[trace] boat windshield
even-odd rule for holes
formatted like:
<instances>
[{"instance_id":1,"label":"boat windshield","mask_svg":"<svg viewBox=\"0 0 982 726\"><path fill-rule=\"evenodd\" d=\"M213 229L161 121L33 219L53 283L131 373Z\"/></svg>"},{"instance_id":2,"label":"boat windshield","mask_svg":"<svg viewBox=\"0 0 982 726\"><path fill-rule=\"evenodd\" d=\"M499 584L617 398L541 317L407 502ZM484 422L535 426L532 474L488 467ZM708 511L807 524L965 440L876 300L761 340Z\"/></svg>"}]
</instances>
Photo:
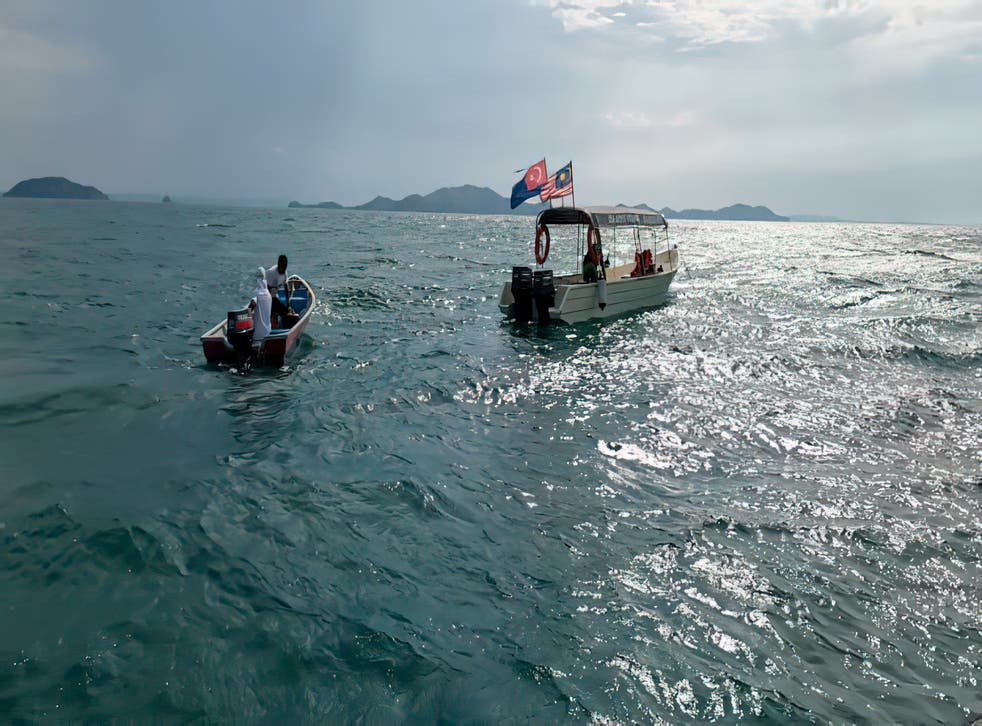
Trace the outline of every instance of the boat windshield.
<instances>
[{"instance_id":1,"label":"boat windshield","mask_svg":"<svg viewBox=\"0 0 982 726\"><path fill-rule=\"evenodd\" d=\"M599 227L604 256L611 268L634 263L636 252L649 249L654 256L669 249L669 241L667 228L646 226L623 226L618 225ZM550 228L551 240L550 260L557 270L557 274L581 273L583 258L587 251L587 237L588 225L573 225L555 225Z\"/></svg>"},{"instance_id":2,"label":"boat windshield","mask_svg":"<svg viewBox=\"0 0 982 726\"><path fill-rule=\"evenodd\" d=\"M636 251L648 249L655 255L661 251L667 249L667 230L659 227L640 226L636 227L622 226L601 227L601 237L605 255L609 255L611 267L629 263L634 261Z\"/></svg>"}]
</instances>

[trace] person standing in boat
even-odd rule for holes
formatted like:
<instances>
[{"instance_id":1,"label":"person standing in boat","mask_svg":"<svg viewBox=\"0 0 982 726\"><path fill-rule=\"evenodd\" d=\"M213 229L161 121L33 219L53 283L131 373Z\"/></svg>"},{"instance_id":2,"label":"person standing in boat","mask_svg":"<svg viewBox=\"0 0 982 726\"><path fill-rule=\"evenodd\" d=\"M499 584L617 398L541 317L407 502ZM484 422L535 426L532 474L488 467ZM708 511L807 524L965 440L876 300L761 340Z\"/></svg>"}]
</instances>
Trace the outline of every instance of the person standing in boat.
<instances>
[{"instance_id":1,"label":"person standing in boat","mask_svg":"<svg viewBox=\"0 0 982 726\"><path fill-rule=\"evenodd\" d=\"M256 286L249 307L253 314L253 332L252 347L257 350L261 348L263 342L270 333L271 329L271 307L272 297L269 290L266 275L266 270L262 267L258 267L256 275Z\"/></svg>"},{"instance_id":2,"label":"person standing in boat","mask_svg":"<svg viewBox=\"0 0 982 726\"><path fill-rule=\"evenodd\" d=\"M290 302L290 291L287 285L287 270L288 260L287 256L281 254L275 266L269 267L266 271L266 280L272 300L272 312L280 317L282 327L287 327L287 318L291 315ZM282 286L285 290L286 304L281 302L277 293Z\"/></svg>"},{"instance_id":3,"label":"person standing in boat","mask_svg":"<svg viewBox=\"0 0 982 726\"><path fill-rule=\"evenodd\" d=\"M582 267L583 281L588 283L597 282L598 280L598 273L596 263L596 259L592 252L588 252L584 257L582 261Z\"/></svg>"}]
</instances>

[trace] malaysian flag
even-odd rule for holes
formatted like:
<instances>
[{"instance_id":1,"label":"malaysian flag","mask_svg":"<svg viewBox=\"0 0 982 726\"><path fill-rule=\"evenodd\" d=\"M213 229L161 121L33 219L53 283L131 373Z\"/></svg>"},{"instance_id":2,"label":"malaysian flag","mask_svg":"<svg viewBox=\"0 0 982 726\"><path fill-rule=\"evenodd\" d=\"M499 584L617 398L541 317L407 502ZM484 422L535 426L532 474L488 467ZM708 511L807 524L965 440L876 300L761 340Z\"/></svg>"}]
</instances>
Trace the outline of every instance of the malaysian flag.
<instances>
[{"instance_id":1,"label":"malaysian flag","mask_svg":"<svg viewBox=\"0 0 982 726\"><path fill-rule=\"evenodd\" d=\"M573 184L571 162L569 163L547 179L540 190L540 200L545 201L550 199L559 198L573 194Z\"/></svg>"}]
</instances>

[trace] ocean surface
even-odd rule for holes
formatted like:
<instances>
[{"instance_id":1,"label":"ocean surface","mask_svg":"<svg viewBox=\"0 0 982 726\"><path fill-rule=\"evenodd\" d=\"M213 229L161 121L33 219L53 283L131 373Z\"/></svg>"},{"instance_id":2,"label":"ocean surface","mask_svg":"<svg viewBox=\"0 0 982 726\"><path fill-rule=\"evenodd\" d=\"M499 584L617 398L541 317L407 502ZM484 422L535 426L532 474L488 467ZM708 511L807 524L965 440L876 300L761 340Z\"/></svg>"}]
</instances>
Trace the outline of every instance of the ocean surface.
<instances>
[{"instance_id":1,"label":"ocean surface","mask_svg":"<svg viewBox=\"0 0 982 726\"><path fill-rule=\"evenodd\" d=\"M1 720L136 720L275 723L524 722L758 722L961 723L982 708L982 343L982 230L910 225L681 222L670 227L685 265L663 307L614 321L570 327L515 326L502 320L495 303L511 266L531 259L530 218L206 207L132 203L1 200L0 249L6 262L0 335L0 705ZM198 336L248 299L252 270L284 253L320 296L298 354L281 370L242 372L205 366Z\"/></svg>"}]
</instances>

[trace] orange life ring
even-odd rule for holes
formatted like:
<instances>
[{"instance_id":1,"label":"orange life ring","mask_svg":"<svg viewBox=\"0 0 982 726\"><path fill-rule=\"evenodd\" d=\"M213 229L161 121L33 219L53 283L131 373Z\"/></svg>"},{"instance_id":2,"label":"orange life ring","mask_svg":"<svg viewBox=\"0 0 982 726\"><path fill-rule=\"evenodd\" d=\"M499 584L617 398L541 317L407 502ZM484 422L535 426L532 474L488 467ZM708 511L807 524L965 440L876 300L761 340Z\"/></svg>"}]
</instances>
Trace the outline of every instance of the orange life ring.
<instances>
[{"instance_id":1,"label":"orange life ring","mask_svg":"<svg viewBox=\"0 0 982 726\"><path fill-rule=\"evenodd\" d=\"M535 255L537 264L542 265L548 257L550 249L550 234L548 228L544 225L537 226L535 241ZM540 245L544 232L545 240L544 248Z\"/></svg>"}]
</instances>

